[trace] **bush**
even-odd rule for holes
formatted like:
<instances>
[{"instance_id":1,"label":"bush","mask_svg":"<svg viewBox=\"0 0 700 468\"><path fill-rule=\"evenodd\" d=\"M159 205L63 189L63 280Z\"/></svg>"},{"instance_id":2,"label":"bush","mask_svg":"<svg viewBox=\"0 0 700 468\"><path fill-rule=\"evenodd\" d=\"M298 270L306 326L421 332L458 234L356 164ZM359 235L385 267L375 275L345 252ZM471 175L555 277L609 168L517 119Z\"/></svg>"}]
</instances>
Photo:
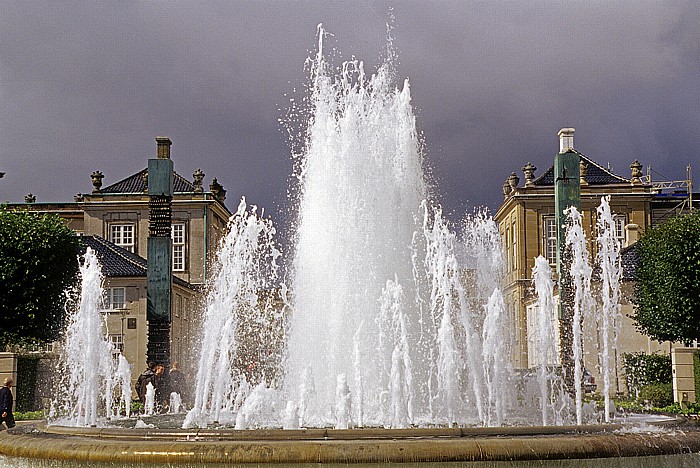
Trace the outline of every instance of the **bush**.
<instances>
[{"instance_id":1,"label":"bush","mask_svg":"<svg viewBox=\"0 0 700 468\"><path fill-rule=\"evenodd\" d=\"M144 406L139 400L135 400L131 402L130 408L130 412L133 414L138 414L143 412L144 410Z\"/></svg>"},{"instance_id":2,"label":"bush","mask_svg":"<svg viewBox=\"0 0 700 468\"><path fill-rule=\"evenodd\" d=\"M670 355L660 354L647 354L639 352L637 353L626 353L622 355L624 371L626 375L627 385L629 393L635 395L644 387L651 384L664 383L672 383L672 367Z\"/></svg>"},{"instance_id":3,"label":"bush","mask_svg":"<svg viewBox=\"0 0 700 468\"><path fill-rule=\"evenodd\" d=\"M639 330L657 341L689 342L700 336L700 212L694 212L690 214L676 217L647 231L636 244L639 264L636 270L635 292L634 297L635 311L632 316Z\"/></svg>"},{"instance_id":4,"label":"bush","mask_svg":"<svg viewBox=\"0 0 700 468\"><path fill-rule=\"evenodd\" d=\"M24 420L39 420L45 418L43 409L38 411L20 412L13 412L14 419L19 421Z\"/></svg>"},{"instance_id":5,"label":"bush","mask_svg":"<svg viewBox=\"0 0 700 468\"><path fill-rule=\"evenodd\" d=\"M665 407L673 404L673 394L672 383L652 383L641 388L639 394L639 399L648 402L655 407Z\"/></svg>"}]
</instances>

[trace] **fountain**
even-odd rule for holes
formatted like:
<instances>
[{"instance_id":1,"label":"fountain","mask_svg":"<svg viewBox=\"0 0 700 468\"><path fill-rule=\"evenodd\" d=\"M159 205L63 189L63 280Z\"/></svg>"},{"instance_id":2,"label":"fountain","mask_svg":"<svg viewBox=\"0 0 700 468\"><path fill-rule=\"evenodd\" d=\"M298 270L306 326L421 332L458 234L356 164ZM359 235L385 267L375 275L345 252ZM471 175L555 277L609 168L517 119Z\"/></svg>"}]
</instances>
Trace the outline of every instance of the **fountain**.
<instances>
[{"instance_id":1,"label":"fountain","mask_svg":"<svg viewBox=\"0 0 700 468\"><path fill-rule=\"evenodd\" d=\"M510 365L515 321L499 287L502 282L504 257L497 225L483 210L466 217L459 236L429 195L407 80L400 89L393 84L395 71L390 60L368 77L361 61L346 62L335 74L323 55L324 30L319 27L319 49L311 68L310 116L303 143L303 156L298 162L299 202L289 289L277 278L281 253L274 240L274 226L242 201L229 226L229 233L221 245L207 306L195 404L183 423L184 428L230 425L239 428L377 427L386 428L512 425L586 423L598 417L583 404L583 342L581 323L592 314L591 268L579 211L570 207L566 241L572 254L574 398L567 396L557 366L552 273L542 259L535 263L534 280L539 302L539 368L524 381ZM619 258L607 199L601 203L600 260L612 282L615 258ZM278 342L266 374L252 376L241 364L256 347L272 339ZM282 309L260 299L260 292L280 288ZM620 292L607 294L603 315L610 316ZM616 336L608 332L603 352L609 357ZM610 422L609 398L606 394L606 422ZM265 408L264 414L251 412L252 408ZM253 330L250 323L268 323ZM541 418L531 418L534 409Z\"/></svg>"},{"instance_id":2,"label":"fountain","mask_svg":"<svg viewBox=\"0 0 700 468\"><path fill-rule=\"evenodd\" d=\"M64 351L59 364L59 374L62 379L61 392L52 405L50 418L58 424L70 426L97 426L98 417L112 419L120 415L120 408L124 407L126 416L130 416L131 390L131 369L127 361L120 355L117 367L112 357L112 346L107 340L103 330L104 318L100 312L100 306L103 296L102 283L103 279L98 259L93 250L88 247L84 255L80 269L81 284L77 306L70 312L66 334Z\"/></svg>"},{"instance_id":3,"label":"fountain","mask_svg":"<svg viewBox=\"0 0 700 468\"><path fill-rule=\"evenodd\" d=\"M459 233L443 216L426 180L408 81L396 88L394 66L390 59L369 77L360 61L347 62L335 73L324 57L324 30L319 26L319 48L311 68L310 115L297 170L299 206L288 287L280 274L281 252L272 222L242 200L220 245L207 298L194 404L178 430L159 429L142 422L129 432L97 428L49 428L55 437L76 436L62 457L96 461L101 449L123 461L178 462L326 462L447 461L531 459L539 455L553 458L610 457L680 453L688 447L700 448L700 438L693 434L653 436L609 433L624 428L618 424L580 426L587 422L581 387L583 344L580 322L592 314L591 270L578 211L571 208L567 241L573 254L575 398L568 396L558 370L553 273L544 258L536 259L532 282L538 301L537 364L527 376L510 366L515 321L500 290L504 261L498 227L483 210L467 216ZM605 340L600 361L609 364L614 347L619 294L619 247L610 233L613 227L608 200L603 199L600 210L599 260L604 286L600 319ZM78 376L104 375L106 402L114 395L105 348L96 307L99 296L99 269L88 251L82 275L86 317L74 321L90 332L91 363L99 367L86 373L87 362L72 363ZM86 377L71 377L72 401L70 425L96 425L96 383L80 384ZM49 456L40 435L15 436L29 455ZM609 376L605 378L605 421L610 421ZM109 437L122 437L116 450ZM106 417L118 415L106 404Z\"/></svg>"}]
</instances>

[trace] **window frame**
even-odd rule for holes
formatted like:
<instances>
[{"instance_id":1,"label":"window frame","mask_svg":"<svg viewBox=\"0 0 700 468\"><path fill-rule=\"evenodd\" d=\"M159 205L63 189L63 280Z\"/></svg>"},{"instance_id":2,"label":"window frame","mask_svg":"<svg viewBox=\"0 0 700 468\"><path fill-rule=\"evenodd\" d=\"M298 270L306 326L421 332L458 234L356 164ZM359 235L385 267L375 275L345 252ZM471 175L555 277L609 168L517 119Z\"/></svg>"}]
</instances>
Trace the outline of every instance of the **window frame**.
<instances>
[{"instance_id":1,"label":"window frame","mask_svg":"<svg viewBox=\"0 0 700 468\"><path fill-rule=\"evenodd\" d=\"M186 263L186 248L187 234L186 223L183 222L171 223L172 258L172 270L176 272L183 272L187 270ZM178 236L176 242L176 228L182 228L181 236Z\"/></svg>"},{"instance_id":2,"label":"window frame","mask_svg":"<svg viewBox=\"0 0 700 468\"><path fill-rule=\"evenodd\" d=\"M136 253L136 230L135 223L118 223L109 223L109 241L112 243L133 253ZM130 242L124 242L126 228L129 228L130 232ZM114 233L118 233L116 237Z\"/></svg>"},{"instance_id":3,"label":"window frame","mask_svg":"<svg viewBox=\"0 0 700 468\"><path fill-rule=\"evenodd\" d=\"M626 244L626 234L625 227L627 224L627 216L624 214L614 214L613 218L615 237L619 242L621 247ZM617 224L620 223L620 226Z\"/></svg>"},{"instance_id":4,"label":"window frame","mask_svg":"<svg viewBox=\"0 0 700 468\"><path fill-rule=\"evenodd\" d=\"M517 235L516 222L514 219L511 224L511 241L512 253L511 251L512 266L511 271L516 271L518 266Z\"/></svg>"},{"instance_id":5,"label":"window frame","mask_svg":"<svg viewBox=\"0 0 700 468\"><path fill-rule=\"evenodd\" d=\"M120 333L110 334L108 336L109 341L112 345L112 353L115 354L119 354L119 353L123 354L124 350L124 335Z\"/></svg>"},{"instance_id":6,"label":"window frame","mask_svg":"<svg viewBox=\"0 0 700 468\"><path fill-rule=\"evenodd\" d=\"M121 310L126 308L126 287L110 287L104 289L104 294L102 306L102 310L108 311L112 311ZM115 307L114 294L117 290L121 290L121 297L122 301L116 303L121 305L121 307Z\"/></svg>"},{"instance_id":7,"label":"window frame","mask_svg":"<svg viewBox=\"0 0 700 468\"><path fill-rule=\"evenodd\" d=\"M557 237L556 216L547 214L542 216L543 222L543 255L547 260L550 265L555 265L557 257ZM550 254L553 253L553 258L550 258ZM550 223L552 228L550 232ZM550 247L551 247L552 252L550 252Z\"/></svg>"}]
</instances>

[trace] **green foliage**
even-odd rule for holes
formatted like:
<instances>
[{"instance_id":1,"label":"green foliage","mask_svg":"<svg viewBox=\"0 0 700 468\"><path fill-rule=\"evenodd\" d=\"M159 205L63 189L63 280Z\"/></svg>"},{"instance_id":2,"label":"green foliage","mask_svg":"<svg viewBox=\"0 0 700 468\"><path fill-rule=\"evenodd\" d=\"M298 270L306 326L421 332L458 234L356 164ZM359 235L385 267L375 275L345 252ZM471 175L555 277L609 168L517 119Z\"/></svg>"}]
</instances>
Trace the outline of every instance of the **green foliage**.
<instances>
[{"instance_id":1,"label":"green foliage","mask_svg":"<svg viewBox=\"0 0 700 468\"><path fill-rule=\"evenodd\" d=\"M672 413L689 415L690 414L700 414L700 404L696 403L688 403L686 409L681 408L680 403L673 403L667 406L659 408L653 408L657 411Z\"/></svg>"},{"instance_id":2,"label":"green foliage","mask_svg":"<svg viewBox=\"0 0 700 468\"><path fill-rule=\"evenodd\" d=\"M44 215L23 211L10 211L0 206L0 292L0 311L2 318L0 322L0 349L8 344L15 344L22 341L49 341L57 339L64 325L65 311L64 291L75 281L78 270L79 239L66 227L57 215Z\"/></svg>"},{"instance_id":3,"label":"green foliage","mask_svg":"<svg viewBox=\"0 0 700 468\"><path fill-rule=\"evenodd\" d=\"M37 380L38 357L21 356L17 361L17 374L18 376L15 389L16 393L16 409L19 411L28 411L33 410L35 391Z\"/></svg>"},{"instance_id":4,"label":"green foliage","mask_svg":"<svg viewBox=\"0 0 700 468\"><path fill-rule=\"evenodd\" d=\"M693 353L693 360L694 382L695 392L696 396L700 396L700 352L697 351Z\"/></svg>"},{"instance_id":5,"label":"green foliage","mask_svg":"<svg viewBox=\"0 0 700 468\"><path fill-rule=\"evenodd\" d=\"M628 390L631 394L635 394L640 391L642 387L650 384L661 383L668 383L672 382L672 367L670 355L658 354L648 354L641 352L636 353L625 353L622 355L623 363L623 367L626 377Z\"/></svg>"},{"instance_id":6,"label":"green foliage","mask_svg":"<svg viewBox=\"0 0 700 468\"><path fill-rule=\"evenodd\" d=\"M653 407L664 407L673 404L673 395L672 382L667 383L654 383L641 387L639 394L639 400L650 403Z\"/></svg>"},{"instance_id":7,"label":"green foliage","mask_svg":"<svg viewBox=\"0 0 700 468\"><path fill-rule=\"evenodd\" d=\"M663 224L648 231L637 244L637 250L639 261L635 291L635 311L632 316L641 332L659 341L687 342L700 337L700 212L676 217Z\"/></svg>"},{"instance_id":8,"label":"green foliage","mask_svg":"<svg viewBox=\"0 0 700 468\"><path fill-rule=\"evenodd\" d=\"M20 420L35 420L44 419L45 415L43 410L37 410L39 411L17 412L13 412L14 419L19 421Z\"/></svg>"},{"instance_id":9,"label":"green foliage","mask_svg":"<svg viewBox=\"0 0 700 468\"><path fill-rule=\"evenodd\" d=\"M144 409L144 405L138 400L134 400L131 402L130 411L133 414L138 414L143 413Z\"/></svg>"},{"instance_id":10,"label":"green foliage","mask_svg":"<svg viewBox=\"0 0 700 468\"><path fill-rule=\"evenodd\" d=\"M635 399L633 400L615 400L615 407L622 410L639 413L644 411L644 406Z\"/></svg>"}]
</instances>

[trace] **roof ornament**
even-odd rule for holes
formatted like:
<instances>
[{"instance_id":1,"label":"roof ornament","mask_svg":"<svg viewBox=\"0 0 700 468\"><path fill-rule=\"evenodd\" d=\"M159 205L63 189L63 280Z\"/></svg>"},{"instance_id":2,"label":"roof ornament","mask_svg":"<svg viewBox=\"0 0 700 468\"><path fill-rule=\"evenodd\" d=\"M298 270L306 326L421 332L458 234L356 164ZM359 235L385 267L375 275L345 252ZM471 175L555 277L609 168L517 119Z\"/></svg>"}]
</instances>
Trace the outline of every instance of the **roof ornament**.
<instances>
[{"instance_id":1,"label":"roof ornament","mask_svg":"<svg viewBox=\"0 0 700 468\"><path fill-rule=\"evenodd\" d=\"M507 179L503 184L502 187L504 198L507 198L511 191L510 185Z\"/></svg>"},{"instance_id":2,"label":"roof ornament","mask_svg":"<svg viewBox=\"0 0 700 468\"><path fill-rule=\"evenodd\" d=\"M641 178L643 174L642 170L643 166L637 159L630 165L631 171L631 182L634 186L642 183Z\"/></svg>"},{"instance_id":3,"label":"roof ornament","mask_svg":"<svg viewBox=\"0 0 700 468\"><path fill-rule=\"evenodd\" d=\"M141 178L143 182L144 186L144 192L147 192L148 190L148 170L145 170L142 175Z\"/></svg>"},{"instance_id":4,"label":"roof ornament","mask_svg":"<svg viewBox=\"0 0 700 468\"><path fill-rule=\"evenodd\" d=\"M226 195L226 191L222 185L218 183L217 178L213 178L212 182L209 187L212 194L219 200L223 203L225 199Z\"/></svg>"},{"instance_id":5,"label":"roof ornament","mask_svg":"<svg viewBox=\"0 0 700 468\"><path fill-rule=\"evenodd\" d=\"M522 169L523 172L525 177L525 187L529 187L534 186L533 179L534 181L534 174L537 168L531 163L529 161Z\"/></svg>"},{"instance_id":6,"label":"roof ornament","mask_svg":"<svg viewBox=\"0 0 700 468\"><path fill-rule=\"evenodd\" d=\"M101 171L94 171L91 175L92 182L93 188L94 186L92 193L99 193L101 192L102 182L104 175Z\"/></svg>"},{"instance_id":7,"label":"roof ornament","mask_svg":"<svg viewBox=\"0 0 700 468\"><path fill-rule=\"evenodd\" d=\"M517 172L512 172L508 179L508 183L511 189L511 192L516 190L518 184L520 180L516 173Z\"/></svg>"},{"instance_id":8,"label":"roof ornament","mask_svg":"<svg viewBox=\"0 0 700 468\"><path fill-rule=\"evenodd\" d=\"M193 173L193 177L194 193L203 193L203 180L205 176L205 174L200 168L196 168L198 169Z\"/></svg>"},{"instance_id":9,"label":"roof ornament","mask_svg":"<svg viewBox=\"0 0 700 468\"><path fill-rule=\"evenodd\" d=\"M31 193L28 193L24 198L26 203L35 203L36 201L36 196Z\"/></svg>"},{"instance_id":10,"label":"roof ornament","mask_svg":"<svg viewBox=\"0 0 700 468\"><path fill-rule=\"evenodd\" d=\"M586 179L587 172L589 165L584 162L583 158L581 158L580 163L580 184L581 186L588 185L588 183Z\"/></svg>"}]
</instances>

